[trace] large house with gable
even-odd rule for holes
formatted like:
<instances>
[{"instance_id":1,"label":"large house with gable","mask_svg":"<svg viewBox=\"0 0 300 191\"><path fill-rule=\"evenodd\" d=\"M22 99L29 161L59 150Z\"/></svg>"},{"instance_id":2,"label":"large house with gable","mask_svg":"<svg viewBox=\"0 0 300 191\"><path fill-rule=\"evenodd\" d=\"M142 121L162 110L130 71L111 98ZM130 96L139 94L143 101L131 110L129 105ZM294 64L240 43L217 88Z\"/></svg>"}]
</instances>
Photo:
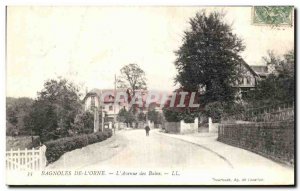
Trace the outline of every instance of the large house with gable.
<instances>
[{"instance_id":1,"label":"large house with gable","mask_svg":"<svg viewBox=\"0 0 300 191\"><path fill-rule=\"evenodd\" d=\"M255 88L258 82L259 81L266 78L268 75L274 72L274 67L270 65L249 65L243 60L239 63L238 69L240 72L241 76L233 85L233 87L238 88L239 92L239 96L243 97L247 92L248 91Z\"/></svg>"}]
</instances>

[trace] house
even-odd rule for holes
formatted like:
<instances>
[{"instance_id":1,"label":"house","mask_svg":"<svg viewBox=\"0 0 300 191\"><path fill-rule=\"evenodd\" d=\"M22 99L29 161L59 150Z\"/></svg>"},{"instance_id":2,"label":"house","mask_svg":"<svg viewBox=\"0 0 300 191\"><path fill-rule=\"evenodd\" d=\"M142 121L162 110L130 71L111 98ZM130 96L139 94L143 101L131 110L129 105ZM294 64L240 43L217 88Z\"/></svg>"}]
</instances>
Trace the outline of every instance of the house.
<instances>
[{"instance_id":1,"label":"house","mask_svg":"<svg viewBox=\"0 0 300 191\"><path fill-rule=\"evenodd\" d=\"M264 79L269 75L275 72L275 66L270 64L268 65L249 65L243 60L242 59L238 67L241 77L236 81L236 83L232 86L239 89L239 93L238 94L242 97L250 90L255 88L260 80Z\"/></svg>"},{"instance_id":2,"label":"house","mask_svg":"<svg viewBox=\"0 0 300 191\"><path fill-rule=\"evenodd\" d=\"M236 82L233 86L234 87L239 88L239 93L242 98L247 92L247 91L252 89L256 87L257 83L261 80L266 78L268 75L276 73L275 67L273 64L265 65L249 65L243 60L242 59L238 67L238 68L240 72L241 76Z\"/></svg>"},{"instance_id":3,"label":"house","mask_svg":"<svg viewBox=\"0 0 300 191\"><path fill-rule=\"evenodd\" d=\"M90 110L90 111L94 111L95 109L99 111L103 111L105 113L107 121L113 121L115 116L116 116L121 109L128 106L127 102L125 99L125 97L121 97L119 102L115 104L115 94L125 90L116 90L116 92L112 89L93 89L87 93L83 100L84 102L85 111ZM101 103L101 99L103 96L103 103Z\"/></svg>"},{"instance_id":4,"label":"house","mask_svg":"<svg viewBox=\"0 0 300 191\"><path fill-rule=\"evenodd\" d=\"M85 110L93 110L93 108L97 108L100 110L102 109L106 114L108 118L113 118L122 108L129 109L130 104L132 97L132 92L128 92L128 90L124 89L117 89L116 91L112 89L93 89L87 93L83 100L84 104ZM136 112L144 112L148 110L157 109L155 110L161 111L160 106L160 101L162 97L166 92L160 91L151 91L159 96L155 99L151 99L151 102L147 104L148 100L148 96L151 96L149 91L145 90L135 90L136 99L136 103L132 105L135 106ZM137 104L138 100L138 94L141 98L141 104ZM115 100L115 96L119 96L117 102ZM102 98L104 100L99 100ZM101 101L103 102L101 105Z\"/></svg>"},{"instance_id":5,"label":"house","mask_svg":"<svg viewBox=\"0 0 300 191\"><path fill-rule=\"evenodd\" d=\"M92 89L91 91L87 92L83 100L84 106L85 111L90 111L94 113L94 130L95 132L99 130L99 125L101 117L103 118L105 123L111 123L116 122L116 118L120 110L124 108L128 110L133 108L137 114L138 113L142 112L144 113L149 110L155 109L161 112L161 108L159 110L161 93L158 99L152 100L150 104L146 104L149 91L145 90L139 90L135 91L135 95L139 95L141 99L141 104L136 104L139 103L138 96L136 96L136 99L132 106L130 105L133 93L128 90L130 89L116 89L118 90L110 89ZM102 113L103 116L99 116Z\"/></svg>"}]
</instances>

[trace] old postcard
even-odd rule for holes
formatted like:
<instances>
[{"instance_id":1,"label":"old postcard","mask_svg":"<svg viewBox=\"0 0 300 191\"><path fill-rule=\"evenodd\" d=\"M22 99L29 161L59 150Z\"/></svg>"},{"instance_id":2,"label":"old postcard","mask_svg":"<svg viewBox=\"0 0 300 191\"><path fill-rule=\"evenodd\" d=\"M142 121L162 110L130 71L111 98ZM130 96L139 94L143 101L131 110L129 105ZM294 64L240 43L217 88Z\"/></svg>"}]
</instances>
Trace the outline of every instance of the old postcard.
<instances>
[{"instance_id":1,"label":"old postcard","mask_svg":"<svg viewBox=\"0 0 300 191\"><path fill-rule=\"evenodd\" d=\"M294 35L295 27L293 6L219 6L215 7L195 6L182 7L176 6L7 6L6 15L6 184L11 185L189 185L295 185L295 116L295 70Z\"/></svg>"}]
</instances>

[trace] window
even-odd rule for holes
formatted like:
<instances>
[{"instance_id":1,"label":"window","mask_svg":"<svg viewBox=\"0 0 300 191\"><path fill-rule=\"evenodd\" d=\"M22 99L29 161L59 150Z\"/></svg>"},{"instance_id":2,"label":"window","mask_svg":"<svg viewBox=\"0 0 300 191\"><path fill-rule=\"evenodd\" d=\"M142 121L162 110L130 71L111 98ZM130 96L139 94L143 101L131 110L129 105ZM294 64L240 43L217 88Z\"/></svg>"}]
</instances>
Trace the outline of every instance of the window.
<instances>
[{"instance_id":1,"label":"window","mask_svg":"<svg viewBox=\"0 0 300 191\"><path fill-rule=\"evenodd\" d=\"M245 78L238 78L237 83L237 85L242 85L243 83L243 79Z\"/></svg>"},{"instance_id":2,"label":"window","mask_svg":"<svg viewBox=\"0 0 300 191\"><path fill-rule=\"evenodd\" d=\"M109 111L112 111L113 110L113 106L111 104L109 107Z\"/></svg>"},{"instance_id":3,"label":"window","mask_svg":"<svg viewBox=\"0 0 300 191\"><path fill-rule=\"evenodd\" d=\"M95 107L95 96L92 96L91 99L91 107Z\"/></svg>"},{"instance_id":4,"label":"window","mask_svg":"<svg viewBox=\"0 0 300 191\"><path fill-rule=\"evenodd\" d=\"M251 85L251 77L249 76L247 76L247 84L250 85Z\"/></svg>"},{"instance_id":5,"label":"window","mask_svg":"<svg viewBox=\"0 0 300 191\"><path fill-rule=\"evenodd\" d=\"M247 78L245 76L243 79L243 85L247 85Z\"/></svg>"}]
</instances>

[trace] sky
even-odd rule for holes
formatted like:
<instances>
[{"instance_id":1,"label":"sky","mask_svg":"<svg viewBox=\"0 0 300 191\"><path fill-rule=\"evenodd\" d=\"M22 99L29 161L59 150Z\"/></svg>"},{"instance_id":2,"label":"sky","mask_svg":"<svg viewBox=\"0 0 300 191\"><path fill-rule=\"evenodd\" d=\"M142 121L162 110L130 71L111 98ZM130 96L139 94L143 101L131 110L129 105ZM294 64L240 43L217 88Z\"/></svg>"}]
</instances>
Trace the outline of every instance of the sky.
<instances>
[{"instance_id":1,"label":"sky","mask_svg":"<svg viewBox=\"0 0 300 191\"><path fill-rule=\"evenodd\" d=\"M6 95L13 97L30 97L35 98L47 79L55 79L60 76L64 77L78 84L83 91L95 88L114 88L114 74L119 75L121 67L132 62L138 64L146 73L148 89L153 90L173 90L176 71L174 64L176 57L174 53L181 45L184 31L189 28L189 18L194 17L197 11L204 9L208 12L213 11L222 11L226 13L225 22L232 25L233 32L243 39L246 49L241 55L249 65L263 65L262 57L266 55L268 50L272 50L277 54L281 55L294 47L294 26L288 26L272 27L264 25L252 25L252 7L246 7L143 7L132 7L128 6L118 7L35 7L9 6L7 10L7 37L6 80Z\"/></svg>"}]
</instances>

